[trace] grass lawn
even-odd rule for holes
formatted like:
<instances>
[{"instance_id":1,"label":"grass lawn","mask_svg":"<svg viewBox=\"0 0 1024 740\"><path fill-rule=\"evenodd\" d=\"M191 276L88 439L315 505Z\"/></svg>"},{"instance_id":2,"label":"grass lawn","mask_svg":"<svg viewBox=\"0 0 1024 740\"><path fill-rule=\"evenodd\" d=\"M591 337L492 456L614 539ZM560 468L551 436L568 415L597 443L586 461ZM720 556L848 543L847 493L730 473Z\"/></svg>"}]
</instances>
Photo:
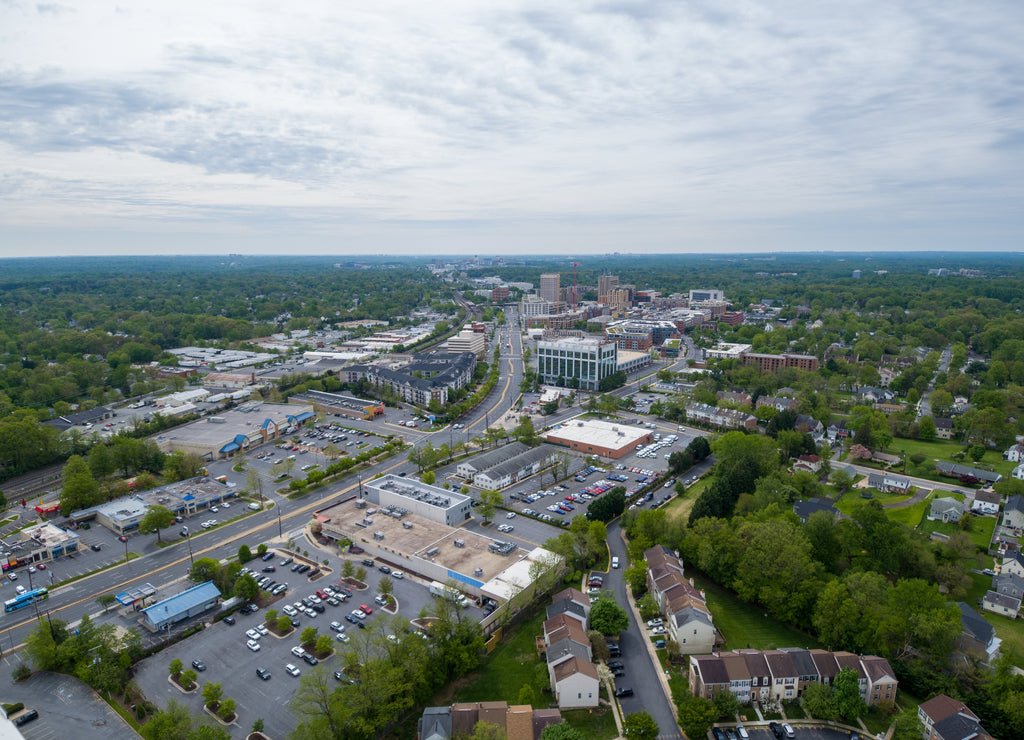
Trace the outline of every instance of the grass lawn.
<instances>
[{"instance_id":1,"label":"grass lawn","mask_svg":"<svg viewBox=\"0 0 1024 740\"><path fill-rule=\"evenodd\" d=\"M974 517L972 529L968 533L976 546L983 552L987 552L997 520L993 517ZM930 532L937 532L951 536L959 531L958 523L947 523L935 521L930 522L926 520L921 523L924 530Z\"/></svg>"},{"instance_id":2,"label":"grass lawn","mask_svg":"<svg viewBox=\"0 0 1024 740\"><path fill-rule=\"evenodd\" d=\"M573 727L580 731L584 737L602 740L616 737L618 732L613 713L607 706L592 710L583 709L573 710L562 710L562 717Z\"/></svg>"},{"instance_id":3,"label":"grass lawn","mask_svg":"<svg viewBox=\"0 0 1024 740\"><path fill-rule=\"evenodd\" d=\"M890 725L892 720L891 713L883 711L877 707L873 707L860 717L868 729L870 733L877 735L885 733Z\"/></svg>"},{"instance_id":4,"label":"grass lawn","mask_svg":"<svg viewBox=\"0 0 1024 740\"><path fill-rule=\"evenodd\" d=\"M969 573L972 583L972 585L962 600L969 605L981 612L979 604L985 593L992 588L992 577L980 574ZM989 561L989 565L982 567L990 567L992 561Z\"/></svg>"},{"instance_id":5,"label":"grass lawn","mask_svg":"<svg viewBox=\"0 0 1024 740\"><path fill-rule=\"evenodd\" d=\"M510 640L501 643L483 662L479 670L468 677L467 683L457 689L452 701L460 702L491 701L506 701L512 704L518 703L518 696L522 687L527 684L533 686L541 705L546 705L546 700L540 696L537 666L542 665L535 648L535 637L541 634L545 613L542 609L537 614L516 627L515 633Z\"/></svg>"},{"instance_id":6,"label":"grass lawn","mask_svg":"<svg viewBox=\"0 0 1024 740\"><path fill-rule=\"evenodd\" d=\"M816 648L821 646L814 638L770 616L765 616L763 609L742 601L730 592L704 577L695 575L695 585L705 590L708 605L714 617L715 625L722 633L726 640L725 650L749 648L758 649L771 649L783 647L795 647Z\"/></svg>"},{"instance_id":7,"label":"grass lawn","mask_svg":"<svg viewBox=\"0 0 1024 740\"><path fill-rule=\"evenodd\" d=\"M889 509L885 510L886 515L890 520L900 522L911 528L915 528L919 526L924 518L931 504L931 500L934 494L931 494L922 501L909 507L904 507Z\"/></svg>"},{"instance_id":8,"label":"grass lawn","mask_svg":"<svg viewBox=\"0 0 1024 740\"><path fill-rule=\"evenodd\" d=\"M890 494L878 491L875 489L865 489L851 488L842 495L836 502L836 508L846 514L851 514L856 507L868 502L869 500L862 497L862 493L870 490L874 498L884 505L901 502L909 499L912 495L902 495Z\"/></svg>"},{"instance_id":9,"label":"grass lawn","mask_svg":"<svg viewBox=\"0 0 1024 740\"><path fill-rule=\"evenodd\" d=\"M784 702L784 710L786 715L790 720L803 719L807 717L807 715L799 701Z\"/></svg>"},{"instance_id":10,"label":"grass lawn","mask_svg":"<svg viewBox=\"0 0 1024 740\"><path fill-rule=\"evenodd\" d=\"M994 626L998 637L1002 639L1001 651L1016 665L1024 665L1024 620L1013 620L978 609L982 616Z\"/></svg>"}]
</instances>

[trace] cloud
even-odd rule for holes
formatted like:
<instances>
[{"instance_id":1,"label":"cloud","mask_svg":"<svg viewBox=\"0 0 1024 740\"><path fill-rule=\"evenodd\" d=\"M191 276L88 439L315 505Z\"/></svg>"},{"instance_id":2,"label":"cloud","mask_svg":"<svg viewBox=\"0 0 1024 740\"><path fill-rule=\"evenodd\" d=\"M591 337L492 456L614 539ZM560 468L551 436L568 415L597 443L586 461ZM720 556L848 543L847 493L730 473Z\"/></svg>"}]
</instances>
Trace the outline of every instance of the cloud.
<instances>
[{"instance_id":1,"label":"cloud","mask_svg":"<svg viewBox=\"0 0 1024 740\"><path fill-rule=\"evenodd\" d=\"M179 247L238 250L224 235L250 233L249 223L290 233L289 249L323 249L331 234L354 234L373 251L407 249L420 236L479 252L468 233L487 234L487 243L513 249L517 238L601 251L655 250L699 242L702 249L808 248L851 247L849 234L873 228L862 248L891 249L894 243L949 248L1018 248L1021 218L1005 205L1020 199L1023 11L1010 1L971 6L852 2L838 8L803 2L674 3L616 0L558 4L516 1L415 3L386 0L353 9L322 1L283 10L272 2L182 3L173 8L88 3L62 13L54 6L7 1L0 36L0 185L10 207L0 213L0 244L6 231L36 249L66 248L67 230L79 222L81 250L92 250L120 232L167 235L169 224L188 224L200 237Z\"/></svg>"}]
</instances>

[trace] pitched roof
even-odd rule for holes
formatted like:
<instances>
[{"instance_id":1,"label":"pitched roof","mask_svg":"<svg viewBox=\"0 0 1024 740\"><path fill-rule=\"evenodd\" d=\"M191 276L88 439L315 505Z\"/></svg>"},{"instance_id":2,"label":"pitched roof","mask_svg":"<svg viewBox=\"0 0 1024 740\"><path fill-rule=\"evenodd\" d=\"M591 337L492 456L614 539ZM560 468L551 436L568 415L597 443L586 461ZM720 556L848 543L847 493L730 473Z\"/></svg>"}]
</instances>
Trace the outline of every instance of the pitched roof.
<instances>
[{"instance_id":1,"label":"pitched roof","mask_svg":"<svg viewBox=\"0 0 1024 740\"><path fill-rule=\"evenodd\" d=\"M778 650L772 650L770 651L765 651L765 657L769 667L771 675L776 678L795 677L799 675L792 658L789 654Z\"/></svg>"},{"instance_id":2,"label":"pitched roof","mask_svg":"<svg viewBox=\"0 0 1024 740\"><path fill-rule=\"evenodd\" d=\"M834 516L838 515L838 511L833 502L823 498L812 498L807 500L799 500L793 503L793 508L794 512L801 520L806 521L813 514L819 511L824 511Z\"/></svg>"},{"instance_id":3,"label":"pitched roof","mask_svg":"<svg viewBox=\"0 0 1024 740\"><path fill-rule=\"evenodd\" d=\"M971 716L964 713L957 713L933 724L933 731L944 740L984 740L991 737L981 726L976 717Z\"/></svg>"},{"instance_id":4,"label":"pitched roof","mask_svg":"<svg viewBox=\"0 0 1024 740\"><path fill-rule=\"evenodd\" d=\"M729 684L729 678L727 670L719 656L711 655L706 656L691 656L691 663L697 669L702 680L705 685L714 684Z\"/></svg>"},{"instance_id":5,"label":"pitched roof","mask_svg":"<svg viewBox=\"0 0 1024 740\"><path fill-rule=\"evenodd\" d=\"M567 588L553 595L552 600L554 603L564 599L569 599L578 603L586 608L590 606L589 598L581 590L574 588Z\"/></svg>"},{"instance_id":6,"label":"pitched roof","mask_svg":"<svg viewBox=\"0 0 1024 740\"><path fill-rule=\"evenodd\" d=\"M939 694L934 697L920 704L920 710L934 723L960 712L965 712L971 716L975 716L962 702L947 695L943 694Z\"/></svg>"},{"instance_id":7,"label":"pitched roof","mask_svg":"<svg viewBox=\"0 0 1024 740\"><path fill-rule=\"evenodd\" d=\"M816 666L818 675L821 680L830 684L832 680L838 673L840 668L833 653L818 649L814 649L809 651Z\"/></svg>"},{"instance_id":8,"label":"pitched roof","mask_svg":"<svg viewBox=\"0 0 1024 740\"><path fill-rule=\"evenodd\" d=\"M994 627L972 608L964 602L956 602L961 612L962 631L974 638L987 645L991 640L994 635Z\"/></svg>"},{"instance_id":9,"label":"pitched roof","mask_svg":"<svg viewBox=\"0 0 1024 740\"><path fill-rule=\"evenodd\" d=\"M599 679L596 668L593 663L576 657L570 659L558 664L554 668L554 675L556 684L574 675L579 674L589 677L596 681Z\"/></svg>"},{"instance_id":10,"label":"pitched roof","mask_svg":"<svg viewBox=\"0 0 1024 740\"><path fill-rule=\"evenodd\" d=\"M817 667L810 653L806 649L798 648L781 648L782 651L789 654L797 671L799 676L812 676L816 677L818 673Z\"/></svg>"},{"instance_id":11,"label":"pitched roof","mask_svg":"<svg viewBox=\"0 0 1024 740\"><path fill-rule=\"evenodd\" d=\"M985 593L983 599L983 603L992 605L1016 612L1020 610L1022 600L1021 596L1013 596L990 590Z\"/></svg>"},{"instance_id":12,"label":"pitched roof","mask_svg":"<svg viewBox=\"0 0 1024 740\"><path fill-rule=\"evenodd\" d=\"M1015 511L1024 513L1024 495L1018 494L1009 496L1004 507L1004 512Z\"/></svg>"},{"instance_id":13,"label":"pitched roof","mask_svg":"<svg viewBox=\"0 0 1024 740\"><path fill-rule=\"evenodd\" d=\"M580 618L581 621L585 622L587 618L586 611L582 605L572 600L564 599L555 602L547 607L546 611L546 615L549 619L560 614L567 613L575 615Z\"/></svg>"},{"instance_id":14,"label":"pitched roof","mask_svg":"<svg viewBox=\"0 0 1024 740\"><path fill-rule=\"evenodd\" d=\"M872 683L887 682L897 682L895 674L887 660L881 657L875 656L865 656L861 658L861 662L869 679Z\"/></svg>"},{"instance_id":15,"label":"pitched roof","mask_svg":"<svg viewBox=\"0 0 1024 740\"><path fill-rule=\"evenodd\" d=\"M1013 573L1002 573L993 577L992 582L992 590L1002 594L1011 596L1024 597L1024 578Z\"/></svg>"}]
</instances>

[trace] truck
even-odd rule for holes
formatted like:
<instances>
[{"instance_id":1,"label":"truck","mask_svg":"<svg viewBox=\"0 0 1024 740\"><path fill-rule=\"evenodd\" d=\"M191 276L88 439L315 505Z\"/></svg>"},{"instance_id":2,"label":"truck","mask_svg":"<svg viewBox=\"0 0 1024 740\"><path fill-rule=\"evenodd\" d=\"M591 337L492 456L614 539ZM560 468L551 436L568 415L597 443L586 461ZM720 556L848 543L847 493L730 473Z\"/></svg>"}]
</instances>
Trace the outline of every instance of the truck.
<instances>
[{"instance_id":1,"label":"truck","mask_svg":"<svg viewBox=\"0 0 1024 740\"><path fill-rule=\"evenodd\" d=\"M454 601L464 608L469 605L469 600L462 593L439 582L433 581L428 588L432 596L447 598Z\"/></svg>"}]
</instances>

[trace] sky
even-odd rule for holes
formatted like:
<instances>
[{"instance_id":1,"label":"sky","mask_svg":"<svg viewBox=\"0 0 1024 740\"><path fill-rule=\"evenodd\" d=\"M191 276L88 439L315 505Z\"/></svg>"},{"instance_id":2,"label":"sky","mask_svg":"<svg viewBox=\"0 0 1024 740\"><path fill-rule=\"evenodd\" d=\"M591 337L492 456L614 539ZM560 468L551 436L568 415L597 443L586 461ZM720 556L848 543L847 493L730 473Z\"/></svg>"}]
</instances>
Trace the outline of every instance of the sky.
<instances>
[{"instance_id":1,"label":"sky","mask_svg":"<svg viewBox=\"0 0 1024 740\"><path fill-rule=\"evenodd\" d=\"M33 2L0 0L0 257L105 254L556 254L841 251L1021 251L1024 220L1024 6L1019 0L949 1L565 0L304 1L222 0Z\"/></svg>"}]
</instances>

